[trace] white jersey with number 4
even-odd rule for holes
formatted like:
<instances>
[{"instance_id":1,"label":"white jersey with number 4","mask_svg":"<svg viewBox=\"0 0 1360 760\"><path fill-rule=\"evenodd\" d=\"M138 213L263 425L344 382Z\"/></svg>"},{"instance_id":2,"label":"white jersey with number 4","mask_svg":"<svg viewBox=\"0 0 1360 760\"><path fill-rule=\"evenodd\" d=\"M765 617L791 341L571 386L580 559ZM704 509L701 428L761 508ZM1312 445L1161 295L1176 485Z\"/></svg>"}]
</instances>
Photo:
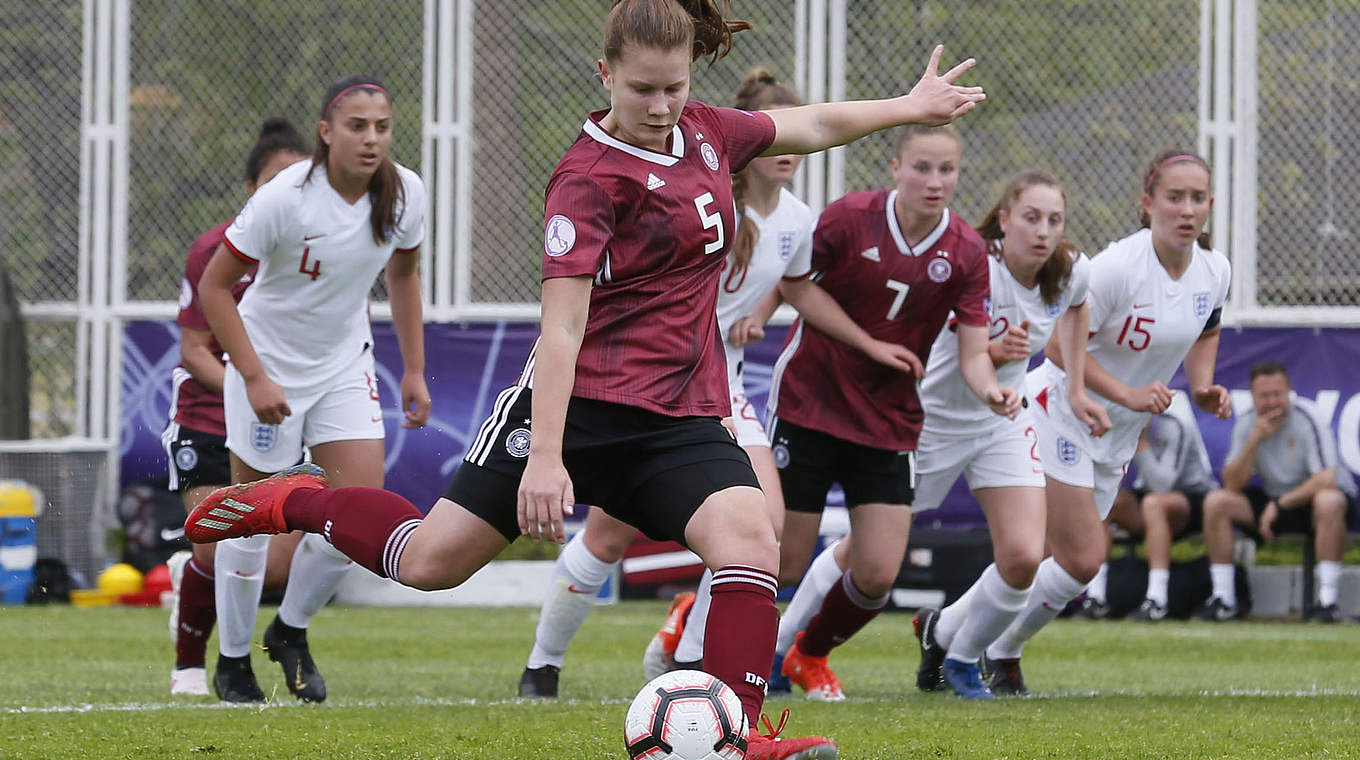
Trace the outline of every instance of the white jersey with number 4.
<instances>
[{"instance_id":1,"label":"white jersey with number 4","mask_svg":"<svg viewBox=\"0 0 1360 760\"><path fill-rule=\"evenodd\" d=\"M1162 266L1153 247L1150 229L1143 229L1111 245L1093 259L1088 297L1091 331L1087 352L1110 374L1135 390L1155 381L1168 383L1203 330L1212 312L1224 306L1230 281L1229 260L1219 251L1195 247L1190 265L1180 278L1173 280ZM1100 438L1092 438L1068 407L1065 373L1050 361L1037 371L1046 392L1031 384L1062 436L1081 444L1096 462L1120 466L1131 460L1140 433L1151 415L1144 412L1135 412L1088 389L1089 396L1106 406L1113 428Z\"/></svg>"},{"instance_id":2,"label":"white jersey with number 4","mask_svg":"<svg viewBox=\"0 0 1360 760\"><path fill-rule=\"evenodd\" d=\"M329 381L352 365L372 340L366 305L372 284L394 253L415 252L424 238L425 190L418 174L398 164L397 170L405 191L405 202L397 207L395 228L385 243L375 243L370 226L371 203L368 193L353 205L345 201L329 183L325 168L307 160L291 165L258 189L224 234L228 248L242 260L260 263L255 281L239 305L239 312L253 346L270 378L284 388L310 388Z\"/></svg>"},{"instance_id":3,"label":"white jersey with number 4","mask_svg":"<svg viewBox=\"0 0 1360 760\"><path fill-rule=\"evenodd\" d=\"M1044 302L1038 286L1027 288L1018 282L1003 260L995 256L989 257L990 296L989 303L990 327L988 340L995 340L1009 328L1027 321L1031 356L1044 349L1063 312L1086 301L1092 261L1083 254L1076 254L1069 280L1056 302L1050 305ZM946 435L972 436L1000 427L1007 419L992 412L964 383L959 368L959 348L956 330L941 330L935 341L919 392L926 413L925 428ZM1013 361L996 368L999 385L1024 393L1028 361Z\"/></svg>"}]
</instances>

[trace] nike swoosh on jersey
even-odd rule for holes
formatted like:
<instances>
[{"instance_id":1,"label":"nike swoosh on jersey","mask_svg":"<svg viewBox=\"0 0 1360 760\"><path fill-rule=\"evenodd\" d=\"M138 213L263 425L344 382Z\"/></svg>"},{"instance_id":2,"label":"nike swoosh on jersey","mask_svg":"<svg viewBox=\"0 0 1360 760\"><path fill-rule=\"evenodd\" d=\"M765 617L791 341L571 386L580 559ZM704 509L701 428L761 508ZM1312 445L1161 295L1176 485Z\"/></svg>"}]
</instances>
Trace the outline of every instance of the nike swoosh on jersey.
<instances>
[{"instance_id":1,"label":"nike swoosh on jersey","mask_svg":"<svg viewBox=\"0 0 1360 760\"><path fill-rule=\"evenodd\" d=\"M574 584L570 584L567 590L572 593L577 594L590 594L595 592L587 590L579 589L574 586Z\"/></svg>"},{"instance_id":2,"label":"nike swoosh on jersey","mask_svg":"<svg viewBox=\"0 0 1360 760\"><path fill-rule=\"evenodd\" d=\"M310 235L311 236L304 235L303 240L308 241L327 236L324 232L322 234Z\"/></svg>"},{"instance_id":3,"label":"nike swoosh on jersey","mask_svg":"<svg viewBox=\"0 0 1360 760\"><path fill-rule=\"evenodd\" d=\"M1134 304L1132 308L1137 309L1147 308L1153 305L1152 301L1147 303Z\"/></svg>"}]
</instances>

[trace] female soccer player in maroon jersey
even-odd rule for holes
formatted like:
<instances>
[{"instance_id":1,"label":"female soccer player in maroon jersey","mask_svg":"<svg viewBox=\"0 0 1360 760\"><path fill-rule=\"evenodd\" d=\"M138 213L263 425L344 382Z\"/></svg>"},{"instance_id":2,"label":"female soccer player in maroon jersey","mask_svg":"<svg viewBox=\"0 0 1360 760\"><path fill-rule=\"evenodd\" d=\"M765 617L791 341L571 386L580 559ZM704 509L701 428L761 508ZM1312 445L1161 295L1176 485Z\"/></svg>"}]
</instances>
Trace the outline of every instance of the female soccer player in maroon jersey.
<instances>
[{"instance_id":1,"label":"female soccer player in maroon jersey","mask_svg":"<svg viewBox=\"0 0 1360 760\"><path fill-rule=\"evenodd\" d=\"M213 490L231 483L221 389L225 367L222 349L212 335L198 295L198 285L210 258L222 241L230 219L205 232L191 245L181 286L179 315L181 362L174 368L172 384L172 417L161 438L169 460L170 488L180 493L187 510L191 510ZM207 641L216 620L214 585L214 545L197 545L190 559L179 555L172 559L178 597L171 614L171 630L176 652L176 663L171 675L171 694L207 695L205 659ZM310 149L292 122L275 116L265 120L246 161L246 190L251 194L285 168L307 157ZM281 589L298 537L288 533L270 540L265 587ZM238 301L255 275L254 268L231 289Z\"/></svg>"},{"instance_id":2,"label":"female soccer player in maroon jersey","mask_svg":"<svg viewBox=\"0 0 1360 760\"><path fill-rule=\"evenodd\" d=\"M806 620L807 627L785 652L781 670L813 699L837 701L845 698L838 680L827 664L827 655L881 612L904 558L911 518L916 446L924 416L916 388L933 342L952 311L957 323L960 375L971 391L995 413L1013 418L1020 408L1017 391L1000 386L987 350L989 271L986 247L979 234L948 209L957 181L962 146L953 128L909 126L899 131L892 162L896 188L851 193L824 209L814 233L813 268L822 274L816 282L871 336L906 352L911 374L887 367L872 354L854 349L801 322L790 333L772 379L772 441L787 505L782 561L801 568L807 563L830 486L839 482L845 493L854 537L829 549L814 563L780 626L780 643L785 646Z\"/></svg>"},{"instance_id":3,"label":"female soccer player in maroon jersey","mask_svg":"<svg viewBox=\"0 0 1360 760\"><path fill-rule=\"evenodd\" d=\"M445 588L461 583L522 533L537 539L562 540L562 516L578 501L597 505L654 536L686 542L714 571L704 666L739 693L751 728L748 758L835 757L835 744L819 737L774 741L755 730L773 654L778 547L751 464L719 419L730 413L726 368L715 316L718 281L734 226L731 175L760 154L806 153L849 142L873 131L905 123L947 123L984 99L980 88L953 85L972 60L938 75L939 47L934 50L924 75L909 94L891 99L815 105L764 113L715 108L688 100L691 66L699 57L724 55L734 33L750 25L725 19L726 1L620 0L607 16L601 73L611 108L590 115L547 185L543 261L542 333L519 381L501 394L445 495L424 518L405 498L375 488L322 489L307 472L220 490L190 517L185 530L195 542L295 529L321 533L346 554L372 571L420 588Z\"/></svg>"}]
</instances>

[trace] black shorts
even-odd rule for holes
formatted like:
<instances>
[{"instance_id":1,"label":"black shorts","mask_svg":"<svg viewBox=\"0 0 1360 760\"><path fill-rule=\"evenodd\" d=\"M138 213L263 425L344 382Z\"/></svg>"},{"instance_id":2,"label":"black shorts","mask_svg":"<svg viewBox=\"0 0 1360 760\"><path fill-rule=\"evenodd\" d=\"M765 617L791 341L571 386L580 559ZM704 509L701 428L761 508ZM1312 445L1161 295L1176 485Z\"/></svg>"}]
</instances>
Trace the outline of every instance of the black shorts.
<instances>
[{"instance_id":1,"label":"black shorts","mask_svg":"<svg viewBox=\"0 0 1360 760\"><path fill-rule=\"evenodd\" d=\"M225 436L216 435L184 427L172 421L163 435L169 461L169 487L171 491L183 492L199 486L224 486L232 483L229 459Z\"/></svg>"},{"instance_id":2,"label":"black shorts","mask_svg":"<svg viewBox=\"0 0 1360 760\"><path fill-rule=\"evenodd\" d=\"M614 517L635 526L655 540L673 540L685 545L684 530L693 514L710 495L733 486L760 487L747 456L717 417L673 417L626 405L572 397L569 403L563 441L563 461L571 478L577 503L598 506ZM530 448L531 390L512 388L502 393L491 416L483 425L444 495L488 522L511 542L520 534L517 515L517 493Z\"/></svg>"},{"instance_id":3,"label":"black shorts","mask_svg":"<svg viewBox=\"0 0 1360 760\"><path fill-rule=\"evenodd\" d=\"M1272 528L1273 534L1294 533L1312 534L1312 505L1301 505L1297 508L1289 509L1279 508L1278 516ZM1250 504L1254 519L1252 534L1256 535L1259 530L1260 516L1271 499L1260 486L1248 486L1243 492ZM1346 518L1347 528L1352 527L1355 502L1353 498L1346 494Z\"/></svg>"},{"instance_id":4,"label":"black shorts","mask_svg":"<svg viewBox=\"0 0 1360 760\"><path fill-rule=\"evenodd\" d=\"M1181 495L1185 497L1189 505L1189 513L1185 525L1173 534L1173 540L1178 540L1183 537L1195 533L1201 533L1203 529L1203 503L1207 492L1190 492L1180 491ZM1143 489L1130 489L1140 504L1142 500L1150 491Z\"/></svg>"},{"instance_id":5,"label":"black shorts","mask_svg":"<svg viewBox=\"0 0 1360 760\"><path fill-rule=\"evenodd\" d=\"M913 500L916 473L915 452L878 449L854 443L777 418L771 434L772 447L784 494L786 510L818 514L824 509L828 492L833 484L839 483L845 494L846 506L852 508L865 503L878 503L910 505Z\"/></svg>"}]
</instances>

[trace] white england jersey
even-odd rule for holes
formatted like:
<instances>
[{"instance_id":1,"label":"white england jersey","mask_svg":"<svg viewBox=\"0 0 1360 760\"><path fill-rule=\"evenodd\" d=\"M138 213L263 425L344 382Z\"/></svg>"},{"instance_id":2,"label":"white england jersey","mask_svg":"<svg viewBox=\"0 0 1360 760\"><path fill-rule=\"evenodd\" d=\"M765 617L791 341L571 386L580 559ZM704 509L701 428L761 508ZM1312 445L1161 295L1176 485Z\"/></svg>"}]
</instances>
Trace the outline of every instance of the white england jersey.
<instances>
[{"instance_id":1,"label":"white england jersey","mask_svg":"<svg viewBox=\"0 0 1360 760\"><path fill-rule=\"evenodd\" d=\"M1112 375L1134 389L1156 381L1168 383L1196 340L1200 337L1212 312L1224 306L1230 281L1230 264L1222 252L1195 247L1190 265L1178 280L1173 281L1156 256L1150 230L1146 228L1110 245L1092 261L1088 300L1091 335L1087 353ZM1113 428L1100 438L1091 438L1084 425L1077 420L1068 405L1065 373L1050 361L1038 371L1048 389L1044 402L1061 433L1071 441L1080 441L1096 462L1121 465L1131 460L1139 436L1151 415L1131 410L1088 389L1089 396L1106 406Z\"/></svg>"},{"instance_id":2,"label":"white england jersey","mask_svg":"<svg viewBox=\"0 0 1360 760\"><path fill-rule=\"evenodd\" d=\"M1085 302L1090 277L1091 260L1083 254L1077 254L1068 283L1054 304L1044 303L1039 286L1027 289L1017 281L1003 260L994 255L989 257L990 296L989 303L990 329L989 340L998 338L1011 326L1029 321L1030 356L1037 354L1046 346L1062 313ZM926 413L925 428L943 435L974 436L999 428L1009 421L995 414L968 388L960 373L957 333L952 329L941 330L935 341L919 392ZM999 384L1024 394L1028 361L1013 361L996 368Z\"/></svg>"},{"instance_id":3,"label":"white england jersey","mask_svg":"<svg viewBox=\"0 0 1360 760\"><path fill-rule=\"evenodd\" d=\"M738 319L750 315L755 308L777 285L781 278L798 279L811 275L812 233L815 217L808 206L786 189L781 189L777 206L767 218L762 218L749 207L744 210L759 228L758 239L747 267L742 270L735 269L730 251L720 280L717 307L717 317L726 353L729 381L733 395L742 391L738 369L744 354L743 348L732 346L729 341L730 328Z\"/></svg>"},{"instance_id":4,"label":"white england jersey","mask_svg":"<svg viewBox=\"0 0 1360 760\"><path fill-rule=\"evenodd\" d=\"M397 169L405 190L405 206L398 208L396 228L387 243L375 244L370 225L371 202L367 194L354 204L347 203L333 188L322 165L306 181L313 165L310 160L293 164L257 190L224 235L229 249L243 260L260 262L256 280L238 306L248 336L270 378L286 389L304 389L323 384L350 366L372 341L366 305L372 284L394 253L414 253L424 238L425 190L418 174L398 164Z\"/></svg>"}]
</instances>

